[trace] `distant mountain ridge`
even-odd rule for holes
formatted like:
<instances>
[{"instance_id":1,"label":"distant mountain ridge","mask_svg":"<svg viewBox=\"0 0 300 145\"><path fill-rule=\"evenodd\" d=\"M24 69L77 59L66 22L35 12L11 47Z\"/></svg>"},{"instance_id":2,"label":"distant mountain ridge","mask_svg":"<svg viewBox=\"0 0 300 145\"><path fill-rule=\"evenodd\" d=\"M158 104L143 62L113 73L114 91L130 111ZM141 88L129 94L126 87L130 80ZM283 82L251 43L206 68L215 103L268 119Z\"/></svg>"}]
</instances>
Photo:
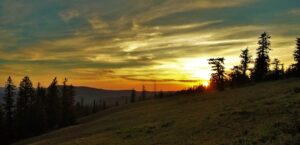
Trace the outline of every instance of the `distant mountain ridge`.
<instances>
[{"instance_id":1,"label":"distant mountain ridge","mask_svg":"<svg viewBox=\"0 0 300 145\"><path fill-rule=\"evenodd\" d=\"M75 94L75 101L77 102L81 102L83 99L83 103L87 105L88 105L94 102L94 101L101 102L99 101L104 101L109 105L115 104L117 102L120 104L122 104L129 100L130 95L131 97L131 91L133 90L108 90L95 88L82 86L74 86ZM4 87L0 87L0 102L2 102L5 94L4 89ZM154 92L147 92L147 97L152 97L154 94ZM136 94L137 99L141 94L142 93L137 91Z\"/></svg>"}]
</instances>

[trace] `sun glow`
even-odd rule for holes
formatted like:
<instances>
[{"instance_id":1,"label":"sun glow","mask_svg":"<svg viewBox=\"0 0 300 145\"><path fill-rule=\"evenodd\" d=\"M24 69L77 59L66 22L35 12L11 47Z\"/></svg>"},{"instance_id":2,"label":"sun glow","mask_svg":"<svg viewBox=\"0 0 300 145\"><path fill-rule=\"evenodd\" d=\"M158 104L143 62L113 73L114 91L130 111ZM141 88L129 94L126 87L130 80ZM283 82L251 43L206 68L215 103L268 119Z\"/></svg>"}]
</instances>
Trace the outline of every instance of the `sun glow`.
<instances>
[{"instance_id":1,"label":"sun glow","mask_svg":"<svg viewBox=\"0 0 300 145\"><path fill-rule=\"evenodd\" d=\"M206 64L208 64L207 59L203 58L190 58L192 59L187 59L181 60L181 62L183 65L183 70L191 75L189 76L192 77L194 79L204 80L208 80L210 77L211 72L209 66Z\"/></svg>"},{"instance_id":2,"label":"sun glow","mask_svg":"<svg viewBox=\"0 0 300 145\"><path fill-rule=\"evenodd\" d=\"M209 88L209 83L210 82L206 81L202 83L203 86L207 88L208 86Z\"/></svg>"}]
</instances>

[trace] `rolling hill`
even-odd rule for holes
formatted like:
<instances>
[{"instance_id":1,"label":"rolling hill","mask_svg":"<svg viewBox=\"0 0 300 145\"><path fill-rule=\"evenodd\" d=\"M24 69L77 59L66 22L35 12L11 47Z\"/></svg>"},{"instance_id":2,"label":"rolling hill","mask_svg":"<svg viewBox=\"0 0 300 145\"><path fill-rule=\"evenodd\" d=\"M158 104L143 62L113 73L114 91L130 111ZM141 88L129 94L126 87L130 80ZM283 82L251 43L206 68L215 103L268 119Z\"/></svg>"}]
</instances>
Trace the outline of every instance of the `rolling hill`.
<instances>
[{"instance_id":1,"label":"rolling hill","mask_svg":"<svg viewBox=\"0 0 300 145\"><path fill-rule=\"evenodd\" d=\"M33 144L31 145L52 145L56 144L65 145L148 145L298 145L300 141L300 79L289 79L280 81L268 82L242 88L227 90L223 92L209 92L205 94L195 94L176 96L136 103L109 109L94 115L81 119L78 125L73 126L54 131L44 135L19 142L15 145Z\"/></svg>"}]
</instances>

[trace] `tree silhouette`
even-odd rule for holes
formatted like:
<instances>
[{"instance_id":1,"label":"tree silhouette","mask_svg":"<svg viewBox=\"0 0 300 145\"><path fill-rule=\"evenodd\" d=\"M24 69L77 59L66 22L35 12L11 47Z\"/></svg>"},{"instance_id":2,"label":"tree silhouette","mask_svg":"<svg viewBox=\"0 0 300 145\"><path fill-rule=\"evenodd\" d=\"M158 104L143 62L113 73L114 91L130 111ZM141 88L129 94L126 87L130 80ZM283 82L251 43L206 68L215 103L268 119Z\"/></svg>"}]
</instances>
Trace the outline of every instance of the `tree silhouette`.
<instances>
[{"instance_id":1,"label":"tree silhouette","mask_svg":"<svg viewBox=\"0 0 300 145\"><path fill-rule=\"evenodd\" d=\"M31 135L33 134L31 131L33 125L34 127L33 119L33 115L32 113L33 109L32 107L34 103L35 99L34 94L35 96L33 85L32 87L32 83L28 76L25 76L20 83L19 87L19 91L18 96L19 94L17 101L17 128L19 131L19 135L25 137L33 136Z\"/></svg>"},{"instance_id":2,"label":"tree silhouette","mask_svg":"<svg viewBox=\"0 0 300 145\"><path fill-rule=\"evenodd\" d=\"M229 75L230 79L230 83L231 87L237 86L243 84L245 80L245 75L244 77L243 71L244 69L240 66L235 66L231 69L231 73Z\"/></svg>"},{"instance_id":3,"label":"tree silhouette","mask_svg":"<svg viewBox=\"0 0 300 145\"><path fill-rule=\"evenodd\" d=\"M294 67L295 70L296 76L300 76L300 38L297 38L296 41L296 50L294 52L294 60L296 61L296 65L295 63Z\"/></svg>"},{"instance_id":4,"label":"tree silhouette","mask_svg":"<svg viewBox=\"0 0 300 145\"><path fill-rule=\"evenodd\" d=\"M57 85L57 78L54 78L52 82L48 88L47 91L47 102L46 107L47 117L48 115L47 121L49 129L55 129L59 124L61 120L61 104L58 86Z\"/></svg>"},{"instance_id":5,"label":"tree silhouette","mask_svg":"<svg viewBox=\"0 0 300 145\"><path fill-rule=\"evenodd\" d=\"M76 119L75 104L75 93L76 93L74 89L74 86L71 84L69 87L69 102L68 100L69 104L69 112L70 110L69 121L72 125L73 124L75 123L77 118Z\"/></svg>"},{"instance_id":6,"label":"tree silhouette","mask_svg":"<svg viewBox=\"0 0 300 145\"><path fill-rule=\"evenodd\" d=\"M47 104L46 99L46 89L42 87L40 83L38 83L36 90L36 102L34 104L34 112L33 112L35 115L35 123L36 129L35 127L37 133L42 133L46 131L47 129L47 121L46 104Z\"/></svg>"},{"instance_id":7,"label":"tree silhouette","mask_svg":"<svg viewBox=\"0 0 300 145\"><path fill-rule=\"evenodd\" d=\"M254 75L254 79L257 81L263 81L266 77L269 70L269 65L270 59L268 54L271 49L270 47L271 43L270 40L271 36L267 33L265 32L263 33L262 33L260 37L258 42L259 46L257 49L257 57L255 62Z\"/></svg>"},{"instance_id":8,"label":"tree silhouette","mask_svg":"<svg viewBox=\"0 0 300 145\"><path fill-rule=\"evenodd\" d=\"M225 86L224 87L225 83L225 73L224 60L226 59L222 58L213 58L208 60L209 62L209 66L210 64L213 72L214 70L214 73L212 73L211 80L211 86L215 87L219 90L223 90Z\"/></svg>"},{"instance_id":9,"label":"tree silhouette","mask_svg":"<svg viewBox=\"0 0 300 145\"><path fill-rule=\"evenodd\" d=\"M67 84L67 79L66 77L63 83L62 89L61 93L62 92L62 124L60 125L65 126L70 125L74 123L75 122L75 118L74 97L73 86L70 86L70 88Z\"/></svg>"},{"instance_id":10,"label":"tree silhouette","mask_svg":"<svg viewBox=\"0 0 300 145\"><path fill-rule=\"evenodd\" d=\"M15 92L16 88L10 76L9 76L5 86L5 97L3 98L4 100L4 105L3 103L4 108L5 118L5 123L6 127L10 130L12 129L13 122L14 106L15 108L14 100Z\"/></svg>"},{"instance_id":11,"label":"tree silhouette","mask_svg":"<svg viewBox=\"0 0 300 145\"><path fill-rule=\"evenodd\" d=\"M247 72L249 69L249 64L253 62L251 54L249 53L249 49L247 48L243 50L241 50L242 52L240 56L241 60L241 64L242 74L245 79L248 78L247 73Z\"/></svg>"},{"instance_id":12,"label":"tree silhouette","mask_svg":"<svg viewBox=\"0 0 300 145\"><path fill-rule=\"evenodd\" d=\"M274 80L279 79L280 79L284 73L284 68L283 64L281 64L279 59L275 58L273 62L272 61L272 65L274 65L274 69L272 75L272 79L276 79Z\"/></svg>"}]
</instances>

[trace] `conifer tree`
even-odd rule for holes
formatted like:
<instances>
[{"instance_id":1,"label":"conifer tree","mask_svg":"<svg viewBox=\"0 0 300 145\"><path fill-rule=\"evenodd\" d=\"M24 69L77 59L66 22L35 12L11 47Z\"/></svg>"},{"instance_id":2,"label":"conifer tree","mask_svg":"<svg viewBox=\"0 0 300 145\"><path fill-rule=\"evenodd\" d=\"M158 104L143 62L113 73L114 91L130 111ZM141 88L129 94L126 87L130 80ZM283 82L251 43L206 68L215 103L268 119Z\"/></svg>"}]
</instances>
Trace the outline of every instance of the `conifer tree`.
<instances>
[{"instance_id":1,"label":"conifer tree","mask_svg":"<svg viewBox=\"0 0 300 145\"><path fill-rule=\"evenodd\" d=\"M297 76L299 77L300 75L300 38L297 38L296 41L296 50L294 52L294 59L296 62L295 67L294 65L295 69L294 67L296 75Z\"/></svg>"},{"instance_id":2,"label":"conifer tree","mask_svg":"<svg viewBox=\"0 0 300 145\"><path fill-rule=\"evenodd\" d=\"M57 78L54 78L52 82L47 89L47 97L46 102L47 100L46 108L47 118L47 122L49 129L54 129L58 127L58 126L61 122L61 99L59 93L59 89L57 85Z\"/></svg>"},{"instance_id":3,"label":"conifer tree","mask_svg":"<svg viewBox=\"0 0 300 145\"><path fill-rule=\"evenodd\" d=\"M34 117L35 129L34 131L38 134L46 131L47 129L47 121L46 104L47 104L46 99L46 89L42 87L40 83L39 82L36 91L35 97L36 97L33 110Z\"/></svg>"},{"instance_id":4,"label":"conifer tree","mask_svg":"<svg viewBox=\"0 0 300 145\"><path fill-rule=\"evenodd\" d=\"M67 79L66 77L63 83L62 90L62 95L62 126L66 126L74 123L75 121L75 116L74 95L73 86L68 86L67 83Z\"/></svg>"},{"instance_id":5,"label":"conifer tree","mask_svg":"<svg viewBox=\"0 0 300 145\"><path fill-rule=\"evenodd\" d=\"M275 58L272 64L274 65L274 72L279 75L280 67L279 69L280 61L280 60L276 58Z\"/></svg>"},{"instance_id":6,"label":"conifer tree","mask_svg":"<svg viewBox=\"0 0 300 145\"><path fill-rule=\"evenodd\" d=\"M208 60L210 65L211 65L212 69L213 72L214 70L214 73L212 73L211 80L211 86L215 86L218 90L223 90L225 86L225 73L224 60L226 59L222 58L213 58Z\"/></svg>"},{"instance_id":7,"label":"conifer tree","mask_svg":"<svg viewBox=\"0 0 300 145\"><path fill-rule=\"evenodd\" d=\"M6 127L10 130L12 129L13 120L14 112L14 106L15 108L14 100L15 92L16 88L11 78L12 77L8 77L8 79L5 86L5 93L4 102L3 107L4 105L5 122Z\"/></svg>"},{"instance_id":8,"label":"conifer tree","mask_svg":"<svg viewBox=\"0 0 300 145\"><path fill-rule=\"evenodd\" d=\"M240 56L241 60L241 64L242 74L244 77L244 78L248 78L247 73L247 72L249 69L249 64L252 63L252 57L250 53L249 54L249 49L247 48L243 50L242 51L242 52Z\"/></svg>"},{"instance_id":9,"label":"conifer tree","mask_svg":"<svg viewBox=\"0 0 300 145\"><path fill-rule=\"evenodd\" d=\"M69 105L70 109L69 107L70 111L69 109L70 113L69 118L70 120L68 121L72 124L73 124L75 123L77 118L76 119L75 104L75 95L76 93L74 89L74 85L73 87L72 83L69 87L69 99L70 107Z\"/></svg>"},{"instance_id":10,"label":"conifer tree","mask_svg":"<svg viewBox=\"0 0 300 145\"><path fill-rule=\"evenodd\" d=\"M28 76L25 76L20 83L19 88L18 96L17 101L17 113L16 111L17 119L17 128L19 132L19 135L23 137L27 137L32 136L31 128L34 126L32 113L33 105L35 101L34 93L34 89L32 85L32 83Z\"/></svg>"},{"instance_id":11,"label":"conifer tree","mask_svg":"<svg viewBox=\"0 0 300 145\"><path fill-rule=\"evenodd\" d=\"M231 87L233 87L241 85L243 82L244 84L245 78L245 77L243 73L243 69L244 70L242 67L238 66L234 66L231 70L231 73L229 75L230 79L230 83Z\"/></svg>"},{"instance_id":12,"label":"conifer tree","mask_svg":"<svg viewBox=\"0 0 300 145\"><path fill-rule=\"evenodd\" d=\"M266 32L262 33L260 37L258 42L259 46L257 49L257 57L255 63L254 75L254 79L257 81L262 81L266 79L267 74L269 71L269 67L270 59L268 54L271 50L270 46L271 44L270 40L271 36L267 33Z\"/></svg>"},{"instance_id":13,"label":"conifer tree","mask_svg":"<svg viewBox=\"0 0 300 145\"><path fill-rule=\"evenodd\" d=\"M281 64L279 59L275 58L273 62L272 61L272 65L274 65L274 69L272 75L273 73L272 77L274 77L271 79L276 79L274 80L279 79L283 76L284 72L284 69L283 64Z\"/></svg>"}]
</instances>

